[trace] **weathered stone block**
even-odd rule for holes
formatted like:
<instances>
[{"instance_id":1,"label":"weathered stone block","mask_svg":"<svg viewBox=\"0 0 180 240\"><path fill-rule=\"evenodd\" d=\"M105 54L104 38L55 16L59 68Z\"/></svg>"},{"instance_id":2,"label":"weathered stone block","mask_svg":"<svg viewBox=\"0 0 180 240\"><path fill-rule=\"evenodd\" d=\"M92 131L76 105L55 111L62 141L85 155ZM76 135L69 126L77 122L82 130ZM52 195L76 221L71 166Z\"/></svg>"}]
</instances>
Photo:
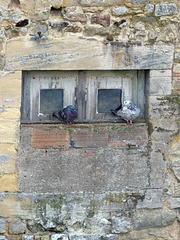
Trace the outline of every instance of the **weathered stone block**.
<instances>
[{"instance_id":1,"label":"weathered stone block","mask_svg":"<svg viewBox=\"0 0 180 240\"><path fill-rule=\"evenodd\" d=\"M154 4L147 4L145 7L145 14L150 15L153 13L155 7Z\"/></svg>"},{"instance_id":2,"label":"weathered stone block","mask_svg":"<svg viewBox=\"0 0 180 240\"><path fill-rule=\"evenodd\" d=\"M30 2L29 2L26 0L20 0L20 6L22 10L23 11L28 12L29 11L33 11L35 7L35 1L33 0Z\"/></svg>"},{"instance_id":3,"label":"weathered stone block","mask_svg":"<svg viewBox=\"0 0 180 240\"><path fill-rule=\"evenodd\" d=\"M145 199L144 197L143 201L139 200L137 206L137 208L142 208L153 209L162 207L162 203L161 198L162 198L163 190L161 189L148 189L146 190Z\"/></svg>"},{"instance_id":4,"label":"weathered stone block","mask_svg":"<svg viewBox=\"0 0 180 240\"><path fill-rule=\"evenodd\" d=\"M128 9L125 7L114 7L116 8L112 8L112 14L116 16L120 16L125 15L128 13Z\"/></svg>"},{"instance_id":5,"label":"weathered stone block","mask_svg":"<svg viewBox=\"0 0 180 240\"><path fill-rule=\"evenodd\" d=\"M91 18L91 23L94 23L99 24L105 27L108 27L110 24L110 15L106 15L102 16L98 14L93 14Z\"/></svg>"},{"instance_id":6,"label":"weathered stone block","mask_svg":"<svg viewBox=\"0 0 180 240\"><path fill-rule=\"evenodd\" d=\"M171 200L170 198L170 203L171 209L176 209L180 208L180 198L172 198Z\"/></svg>"},{"instance_id":7,"label":"weathered stone block","mask_svg":"<svg viewBox=\"0 0 180 240\"><path fill-rule=\"evenodd\" d=\"M5 64L5 55L4 54L0 54L0 70L2 70Z\"/></svg>"},{"instance_id":8,"label":"weathered stone block","mask_svg":"<svg viewBox=\"0 0 180 240\"><path fill-rule=\"evenodd\" d=\"M1 236L0 234L0 240L7 240L9 239L5 236Z\"/></svg>"},{"instance_id":9,"label":"weathered stone block","mask_svg":"<svg viewBox=\"0 0 180 240\"><path fill-rule=\"evenodd\" d=\"M139 125L138 127L134 128L130 128L126 126L122 126L121 129L113 130L109 133L109 147L128 147L128 145L131 149L131 147L146 146L148 142L147 126Z\"/></svg>"},{"instance_id":10,"label":"weathered stone block","mask_svg":"<svg viewBox=\"0 0 180 240\"><path fill-rule=\"evenodd\" d=\"M0 6L7 9L9 4L10 4L11 0L5 0L7 1L1 0L0 1Z\"/></svg>"},{"instance_id":11,"label":"weathered stone block","mask_svg":"<svg viewBox=\"0 0 180 240\"><path fill-rule=\"evenodd\" d=\"M51 0L51 4L53 8L58 9L62 6L63 0Z\"/></svg>"},{"instance_id":12,"label":"weathered stone block","mask_svg":"<svg viewBox=\"0 0 180 240\"><path fill-rule=\"evenodd\" d=\"M178 181L180 181L180 166L173 166L172 169L174 173L174 174Z\"/></svg>"},{"instance_id":13,"label":"weathered stone block","mask_svg":"<svg viewBox=\"0 0 180 240\"><path fill-rule=\"evenodd\" d=\"M70 141L68 131L64 130L55 129L50 131L46 130L38 129L34 129L32 130L31 141L31 145L33 148L37 148L41 149L46 148L69 148L69 145Z\"/></svg>"},{"instance_id":14,"label":"weathered stone block","mask_svg":"<svg viewBox=\"0 0 180 240\"><path fill-rule=\"evenodd\" d=\"M32 234L23 234L22 236L22 240L34 240L34 235Z\"/></svg>"},{"instance_id":15,"label":"weathered stone block","mask_svg":"<svg viewBox=\"0 0 180 240\"><path fill-rule=\"evenodd\" d=\"M113 25L111 28L111 26L107 28L103 27L86 26L85 26L84 29L84 34L87 36L92 36L96 35L103 36L111 36L118 35L120 31L120 29L119 28L115 28Z\"/></svg>"},{"instance_id":16,"label":"weathered stone block","mask_svg":"<svg viewBox=\"0 0 180 240\"><path fill-rule=\"evenodd\" d=\"M52 234L51 236L51 240L69 240L69 238L67 234Z\"/></svg>"},{"instance_id":17,"label":"weathered stone block","mask_svg":"<svg viewBox=\"0 0 180 240\"><path fill-rule=\"evenodd\" d=\"M72 14L76 13L80 13L81 12L82 14L83 11L81 7L71 6L73 7L65 7L63 12L67 14L74 13Z\"/></svg>"},{"instance_id":18,"label":"weathered stone block","mask_svg":"<svg viewBox=\"0 0 180 240\"><path fill-rule=\"evenodd\" d=\"M178 14L178 9L176 4L157 4L155 7L155 16L163 16L170 15L174 15Z\"/></svg>"},{"instance_id":19,"label":"weathered stone block","mask_svg":"<svg viewBox=\"0 0 180 240\"><path fill-rule=\"evenodd\" d=\"M149 90L149 94L152 95L170 95L172 90L172 78L170 77L151 77L150 79Z\"/></svg>"},{"instance_id":20,"label":"weathered stone block","mask_svg":"<svg viewBox=\"0 0 180 240\"><path fill-rule=\"evenodd\" d=\"M17 191L17 177L16 173L12 173L8 174L7 173L3 175L1 175L0 182L0 192L13 192Z\"/></svg>"},{"instance_id":21,"label":"weathered stone block","mask_svg":"<svg viewBox=\"0 0 180 240\"><path fill-rule=\"evenodd\" d=\"M126 2L133 4L134 5L147 4L149 3L149 0L129 0Z\"/></svg>"},{"instance_id":22,"label":"weathered stone block","mask_svg":"<svg viewBox=\"0 0 180 240\"><path fill-rule=\"evenodd\" d=\"M169 119L167 119L172 121L173 118L178 115L178 107L177 109L174 104L174 107L171 104L171 99L168 100L168 98L161 96L158 97L154 96L150 96L149 99L149 118L152 119L160 119L164 118L165 120L168 116ZM154 120L154 122L156 121L157 123L157 120ZM163 126L166 127L166 125Z\"/></svg>"},{"instance_id":23,"label":"weathered stone block","mask_svg":"<svg viewBox=\"0 0 180 240\"><path fill-rule=\"evenodd\" d=\"M17 235L25 232L26 230L26 223L25 221L20 219L21 218L14 218L9 224L9 234L13 235Z\"/></svg>"},{"instance_id":24,"label":"weathered stone block","mask_svg":"<svg viewBox=\"0 0 180 240\"><path fill-rule=\"evenodd\" d=\"M95 240L99 240L102 238L100 236L96 235L91 235L89 236L72 236L71 235L70 240L90 240L91 239Z\"/></svg>"},{"instance_id":25,"label":"weathered stone block","mask_svg":"<svg viewBox=\"0 0 180 240\"><path fill-rule=\"evenodd\" d=\"M167 69L172 68L174 48L171 46L164 45L150 46L142 46L135 42L131 43L117 42L111 42L105 46L102 42L96 41L88 41L84 39L75 40L67 38L62 38L61 40L57 39L42 41L38 43L35 41L29 41L28 43L23 39L13 40L7 42L7 63L5 67L6 70L32 70L32 63L33 65L33 69L67 70L79 70L83 69L92 70L110 70L117 69L115 70L142 69ZM102 28L102 34L109 35L109 28ZM119 32L121 30L116 27L112 27L116 34L117 28ZM117 53L123 57L117 58ZM93 52L89 50L93 48Z\"/></svg>"},{"instance_id":26,"label":"weathered stone block","mask_svg":"<svg viewBox=\"0 0 180 240\"><path fill-rule=\"evenodd\" d=\"M82 28L75 25L71 26L69 26L65 28L65 31L68 32L78 33L82 32Z\"/></svg>"},{"instance_id":27,"label":"weathered stone block","mask_svg":"<svg viewBox=\"0 0 180 240\"><path fill-rule=\"evenodd\" d=\"M131 225L131 219L126 217L113 217L112 220L112 233L126 233L130 231Z\"/></svg>"},{"instance_id":28,"label":"weathered stone block","mask_svg":"<svg viewBox=\"0 0 180 240\"><path fill-rule=\"evenodd\" d=\"M35 6L35 9L41 9L50 8L51 6L51 0L42 0L44 1L40 0L35 0L35 4L34 2Z\"/></svg>"},{"instance_id":29,"label":"weathered stone block","mask_svg":"<svg viewBox=\"0 0 180 240\"><path fill-rule=\"evenodd\" d=\"M72 22L77 22L86 23L87 22L87 18L86 15L82 14L65 14L67 15L63 15L64 20L66 20Z\"/></svg>"},{"instance_id":30,"label":"weathered stone block","mask_svg":"<svg viewBox=\"0 0 180 240\"><path fill-rule=\"evenodd\" d=\"M157 215L152 213L149 213L149 215L141 216L134 219L134 230L141 230L151 228L164 227L170 225L175 221L176 217L176 213L172 211L171 212L169 211L170 212L165 212L161 214Z\"/></svg>"},{"instance_id":31,"label":"weathered stone block","mask_svg":"<svg viewBox=\"0 0 180 240\"><path fill-rule=\"evenodd\" d=\"M49 239L49 234L45 233L41 233L39 234L35 234L35 240L49 240L50 238Z\"/></svg>"},{"instance_id":32,"label":"weathered stone block","mask_svg":"<svg viewBox=\"0 0 180 240\"><path fill-rule=\"evenodd\" d=\"M83 8L83 12L97 13L101 12L105 9L102 7L83 7L82 10Z\"/></svg>"},{"instance_id":33,"label":"weathered stone block","mask_svg":"<svg viewBox=\"0 0 180 240\"><path fill-rule=\"evenodd\" d=\"M36 40L41 39L41 38L46 36L47 34L48 26L45 24L39 24L35 25L31 33L29 34L33 37L30 38L30 40Z\"/></svg>"},{"instance_id":34,"label":"weathered stone block","mask_svg":"<svg viewBox=\"0 0 180 240\"><path fill-rule=\"evenodd\" d=\"M149 171L147 164L147 152L146 147L142 148L137 151L137 148L129 145L128 150L114 147L107 147L108 135L108 130L101 129L86 132L84 128L77 129L77 125L73 131L73 125L71 129L71 148L68 150L61 150L61 155L58 149L52 149L48 152L43 151L32 151L29 147L31 129L22 127L21 138L22 142L21 146L23 151L19 152L21 156L18 162L20 174L19 175L19 186L22 191L29 191L52 192L63 191L61 192L74 191L99 191L118 190L120 191L128 186L136 191L141 188L143 190L148 183L148 179L147 175ZM130 169L134 168L134 174L132 175ZM85 138L80 138L83 134L80 133L85 133ZM89 146L89 138L91 138L91 143ZM100 139L105 139L105 141L100 142ZM94 144L92 149L88 148ZM49 164L49 159L51 159L51 164ZM96 146L96 141L99 147Z\"/></svg>"},{"instance_id":35,"label":"weathered stone block","mask_svg":"<svg viewBox=\"0 0 180 240\"><path fill-rule=\"evenodd\" d=\"M173 67L173 74L178 74L179 76L180 72L180 63L174 62Z\"/></svg>"},{"instance_id":36,"label":"weathered stone block","mask_svg":"<svg viewBox=\"0 0 180 240\"><path fill-rule=\"evenodd\" d=\"M29 18L33 21L39 21L37 22L41 21L45 21L49 19L50 13L50 9L41 9L43 10L38 10L30 12L28 16L28 18Z\"/></svg>"},{"instance_id":37,"label":"weathered stone block","mask_svg":"<svg viewBox=\"0 0 180 240\"><path fill-rule=\"evenodd\" d=\"M150 166L151 164L150 181L150 186L153 188L162 188L163 185L165 180L166 166L166 162L163 158L163 156L161 152L152 152L151 155ZM156 192L160 194L161 194L161 190L160 192ZM161 202L157 203L160 204L160 203Z\"/></svg>"},{"instance_id":38,"label":"weathered stone block","mask_svg":"<svg viewBox=\"0 0 180 240\"><path fill-rule=\"evenodd\" d=\"M18 126L18 122L16 126L16 123L15 126L14 124L15 128L8 128L7 124L5 127L4 125L2 129L0 129L0 137L1 135L0 142L3 143L7 143L7 142L11 143L15 142L14 143L18 141L17 139L18 133L17 135ZM5 115L0 113L0 117L3 116ZM0 122L4 123L1 120L0 121ZM11 123L10 124L11 126Z\"/></svg>"},{"instance_id":39,"label":"weathered stone block","mask_svg":"<svg viewBox=\"0 0 180 240\"><path fill-rule=\"evenodd\" d=\"M168 77L172 77L172 71L170 70L151 70L150 73L150 79L153 78L161 78Z\"/></svg>"},{"instance_id":40,"label":"weathered stone block","mask_svg":"<svg viewBox=\"0 0 180 240\"><path fill-rule=\"evenodd\" d=\"M119 239L118 234L108 234L102 237L104 238L102 239L107 240L118 240Z\"/></svg>"},{"instance_id":41,"label":"weathered stone block","mask_svg":"<svg viewBox=\"0 0 180 240\"><path fill-rule=\"evenodd\" d=\"M106 147L108 146L108 134L106 133L92 133L88 131L90 130L77 130L79 131L72 132L71 135L71 147L79 148L83 148L83 147L87 148L91 148Z\"/></svg>"},{"instance_id":42,"label":"weathered stone block","mask_svg":"<svg viewBox=\"0 0 180 240\"><path fill-rule=\"evenodd\" d=\"M3 105L5 109L7 107L9 108L16 107L20 107L21 101L21 71L11 72L5 72L1 71L0 74L0 85L1 85L0 89L0 93L1 97L0 100L0 104L2 107ZM13 113L12 116L14 115Z\"/></svg>"},{"instance_id":43,"label":"weathered stone block","mask_svg":"<svg viewBox=\"0 0 180 240\"><path fill-rule=\"evenodd\" d=\"M120 5L124 4L124 0L102 0L104 1L100 0L80 0L80 4L83 6L87 6L91 7L98 6L96 7L103 6L109 6Z\"/></svg>"},{"instance_id":44,"label":"weathered stone block","mask_svg":"<svg viewBox=\"0 0 180 240\"><path fill-rule=\"evenodd\" d=\"M174 88L172 90L175 96L176 95L180 95L180 74L173 74L172 88Z\"/></svg>"},{"instance_id":45,"label":"weathered stone block","mask_svg":"<svg viewBox=\"0 0 180 240\"><path fill-rule=\"evenodd\" d=\"M6 233L6 219L0 218L0 234L5 233Z\"/></svg>"},{"instance_id":46,"label":"weathered stone block","mask_svg":"<svg viewBox=\"0 0 180 240\"><path fill-rule=\"evenodd\" d=\"M0 155L0 164L7 163L9 162L9 160L11 157L7 155Z\"/></svg>"}]
</instances>

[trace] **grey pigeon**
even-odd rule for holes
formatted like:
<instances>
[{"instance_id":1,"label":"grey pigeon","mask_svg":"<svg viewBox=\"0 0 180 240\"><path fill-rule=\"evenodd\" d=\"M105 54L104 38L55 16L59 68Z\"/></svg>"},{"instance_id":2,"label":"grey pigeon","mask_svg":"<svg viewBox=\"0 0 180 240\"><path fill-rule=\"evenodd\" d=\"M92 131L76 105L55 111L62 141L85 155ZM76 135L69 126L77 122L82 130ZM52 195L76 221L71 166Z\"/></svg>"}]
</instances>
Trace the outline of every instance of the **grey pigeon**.
<instances>
[{"instance_id":1,"label":"grey pigeon","mask_svg":"<svg viewBox=\"0 0 180 240\"><path fill-rule=\"evenodd\" d=\"M136 105L134 104L130 101L124 101L124 105L123 108L121 104L118 108L114 109L116 110L111 110L112 113L125 120L126 120L128 125L130 124L134 124L131 122L138 117L140 113L140 108Z\"/></svg>"},{"instance_id":2,"label":"grey pigeon","mask_svg":"<svg viewBox=\"0 0 180 240\"><path fill-rule=\"evenodd\" d=\"M65 107L59 111L58 112L54 112L53 115L54 116L61 120L65 121L65 123L66 121L68 125L71 125L74 120L78 117L78 113L74 106L70 105L66 107Z\"/></svg>"}]
</instances>

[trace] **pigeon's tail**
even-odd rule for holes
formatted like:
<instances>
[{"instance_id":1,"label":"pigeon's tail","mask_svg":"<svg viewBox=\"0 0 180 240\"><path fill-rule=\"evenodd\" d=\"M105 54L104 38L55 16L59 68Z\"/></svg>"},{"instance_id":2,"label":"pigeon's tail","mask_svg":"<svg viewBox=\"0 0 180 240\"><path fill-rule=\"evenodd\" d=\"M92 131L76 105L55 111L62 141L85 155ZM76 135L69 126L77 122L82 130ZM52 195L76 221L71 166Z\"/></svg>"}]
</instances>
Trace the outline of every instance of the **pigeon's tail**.
<instances>
[{"instance_id":1,"label":"pigeon's tail","mask_svg":"<svg viewBox=\"0 0 180 240\"><path fill-rule=\"evenodd\" d=\"M58 118L59 118L59 116L58 112L55 112L51 115Z\"/></svg>"},{"instance_id":2,"label":"pigeon's tail","mask_svg":"<svg viewBox=\"0 0 180 240\"><path fill-rule=\"evenodd\" d=\"M117 111L115 110L110 109L111 113L115 114L116 115L117 115Z\"/></svg>"},{"instance_id":3,"label":"pigeon's tail","mask_svg":"<svg viewBox=\"0 0 180 240\"><path fill-rule=\"evenodd\" d=\"M116 112L121 109L122 109L122 104L119 104L121 105L117 107L114 111L116 111Z\"/></svg>"}]
</instances>

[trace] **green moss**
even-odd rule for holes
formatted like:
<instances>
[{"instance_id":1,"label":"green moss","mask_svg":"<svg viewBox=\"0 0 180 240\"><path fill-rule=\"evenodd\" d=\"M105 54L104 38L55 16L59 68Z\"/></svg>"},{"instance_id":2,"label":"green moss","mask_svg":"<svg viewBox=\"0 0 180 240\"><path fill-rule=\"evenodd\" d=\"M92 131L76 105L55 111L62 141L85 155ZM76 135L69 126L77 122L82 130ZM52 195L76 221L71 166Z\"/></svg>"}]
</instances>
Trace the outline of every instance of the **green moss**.
<instances>
[{"instance_id":1,"label":"green moss","mask_svg":"<svg viewBox=\"0 0 180 240\"><path fill-rule=\"evenodd\" d=\"M174 95L170 95L172 96L166 96L162 98L156 98L159 100L164 100L167 102L165 103L162 102L162 105L166 105L164 104L169 103L170 106L172 111L177 111L177 109L180 114L180 98L178 94L178 96Z\"/></svg>"},{"instance_id":2,"label":"green moss","mask_svg":"<svg viewBox=\"0 0 180 240\"><path fill-rule=\"evenodd\" d=\"M49 197L48 197L45 199L44 199L37 201L36 208L36 210L37 214L41 214L42 213L46 214L46 209L48 205L58 213L56 214L60 214L61 212L62 207L64 200L62 195L57 195L59 196L54 195Z\"/></svg>"},{"instance_id":3,"label":"green moss","mask_svg":"<svg viewBox=\"0 0 180 240\"><path fill-rule=\"evenodd\" d=\"M92 218L94 216L96 208L96 205L94 200L91 200L90 203L89 207L87 209L87 216L88 218Z\"/></svg>"},{"instance_id":4,"label":"green moss","mask_svg":"<svg viewBox=\"0 0 180 240\"><path fill-rule=\"evenodd\" d=\"M173 104L177 104L179 107L180 109L180 97L178 96L167 96L163 98L169 102L169 103Z\"/></svg>"},{"instance_id":5,"label":"green moss","mask_svg":"<svg viewBox=\"0 0 180 240\"><path fill-rule=\"evenodd\" d=\"M146 121L148 128L148 136L150 137L153 131L154 131L152 123L151 124L149 120Z\"/></svg>"}]
</instances>

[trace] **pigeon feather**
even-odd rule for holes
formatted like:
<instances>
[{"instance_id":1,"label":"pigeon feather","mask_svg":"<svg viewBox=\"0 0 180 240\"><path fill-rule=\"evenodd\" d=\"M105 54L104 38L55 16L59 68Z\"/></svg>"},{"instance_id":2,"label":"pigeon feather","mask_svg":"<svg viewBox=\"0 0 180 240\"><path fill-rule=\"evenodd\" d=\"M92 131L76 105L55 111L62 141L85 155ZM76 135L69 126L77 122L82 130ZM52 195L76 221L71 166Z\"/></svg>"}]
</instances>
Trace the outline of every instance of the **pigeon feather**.
<instances>
[{"instance_id":1,"label":"pigeon feather","mask_svg":"<svg viewBox=\"0 0 180 240\"><path fill-rule=\"evenodd\" d=\"M122 107L120 106L114 110L111 110L112 113L125 120L126 120L128 125L129 125L129 121L131 125L132 123L132 121L136 119L139 116L140 112L140 108L138 106L134 104L130 101L124 101L124 106Z\"/></svg>"},{"instance_id":2,"label":"pigeon feather","mask_svg":"<svg viewBox=\"0 0 180 240\"><path fill-rule=\"evenodd\" d=\"M70 105L66 106L68 107L65 107L58 112L54 112L53 115L54 116L61 120L65 121L66 122L68 123L66 124L72 124L73 121L78 117L78 113L74 106Z\"/></svg>"}]
</instances>

